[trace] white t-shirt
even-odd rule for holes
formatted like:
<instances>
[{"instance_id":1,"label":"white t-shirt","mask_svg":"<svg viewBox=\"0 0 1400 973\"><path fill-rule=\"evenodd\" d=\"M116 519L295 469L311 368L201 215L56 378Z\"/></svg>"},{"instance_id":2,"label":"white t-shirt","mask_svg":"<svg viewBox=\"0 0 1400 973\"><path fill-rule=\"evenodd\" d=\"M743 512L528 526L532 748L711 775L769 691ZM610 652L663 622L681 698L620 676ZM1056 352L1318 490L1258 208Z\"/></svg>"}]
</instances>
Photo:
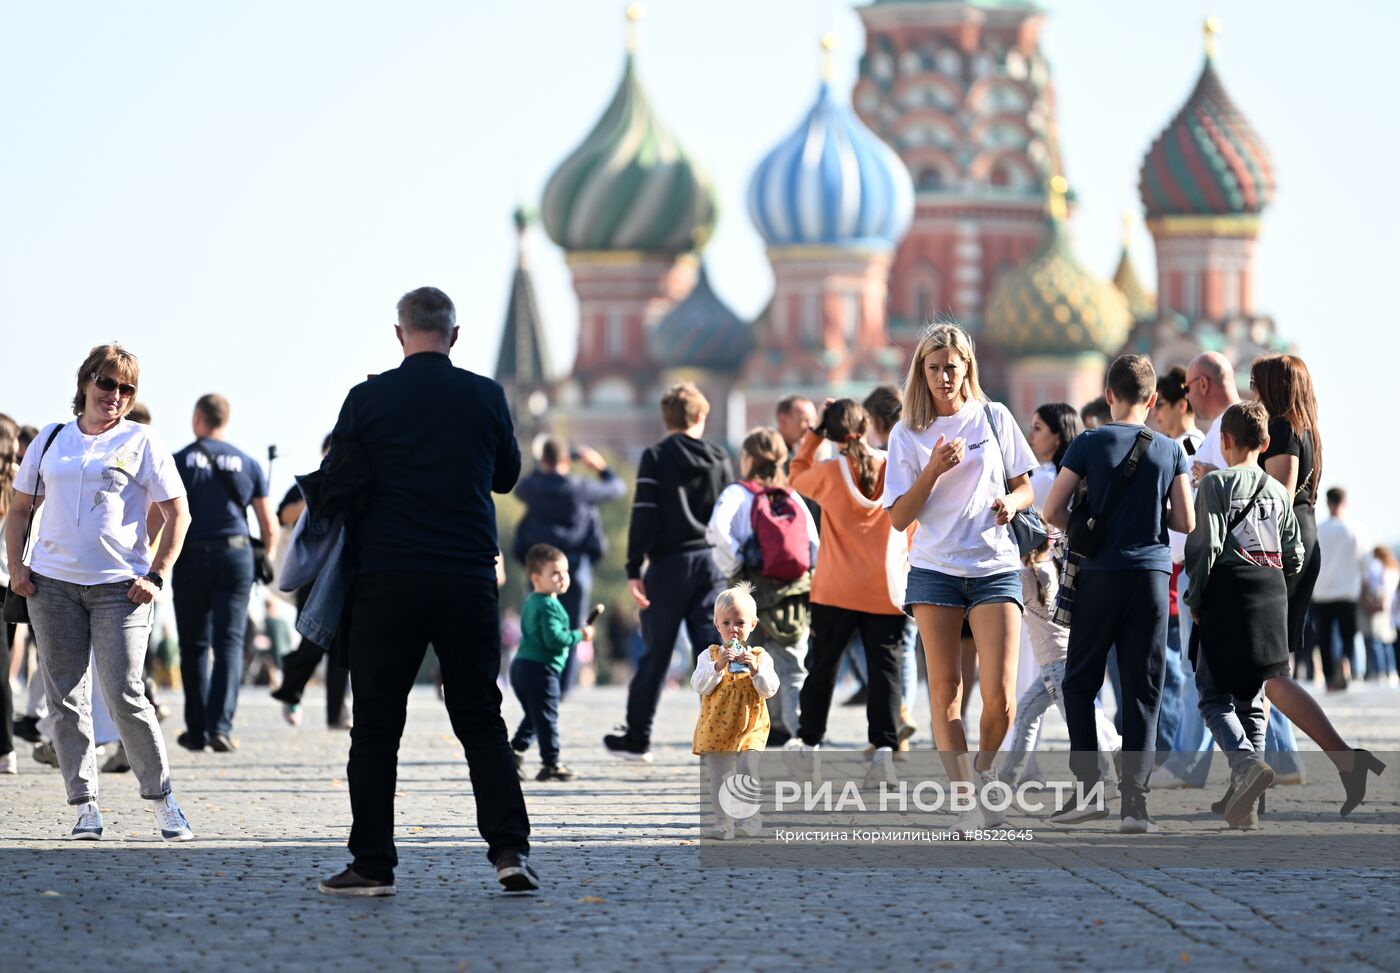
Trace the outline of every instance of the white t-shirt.
<instances>
[{"instance_id":1,"label":"white t-shirt","mask_svg":"<svg viewBox=\"0 0 1400 973\"><path fill-rule=\"evenodd\" d=\"M1224 412L1212 422L1208 431L1198 443L1194 461L1213 466L1218 469L1224 469L1230 465L1223 455L1221 444L1221 426Z\"/></svg>"},{"instance_id":2,"label":"white t-shirt","mask_svg":"<svg viewBox=\"0 0 1400 973\"><path fill-rule=\"evenodd\" d=\"M146 524L148 504L184 496L186 492L170 451L150 427L124 419L97 437L82 434L75 419L64 426L42 459L42 483L39 474L40 453L54 425L42 430L24 457L14 488L27 494L43 494L42 516L36 519L29 565L36 574L79 585L114 583L145 575L150 570L149 541Z\"/></svg>"},{"instance_id":3,"label":"white t-shirt","mask_svg":"<svg viewBox=\"0 0 1400 973\"><path fill-rule=\"evenodd\" d=\"M1186 534L1168 529L1168 534L1173 564L1178 565L1184 563L1185 555ZM1188 467L1199 455L1199 451L1203 443L1203 437L1199 430L1193 427L1180 436L1175 437L1175 441L1184 448L1184 443L1189 440L1197 449L1195 456L1188 454ZM1216 425L1217 438L1216 440L1218 449L1218 425Z\"/></svg>"},{"instance_id":4,"label":"white t-shirt","mask_svg":"<svg viewBox=\"0 0 1400 973\"><path fill-rule=\"evenodd\" d=\"M1331 517L1318 525L1317 532L1321 563L1313 594L1313 602L1357 602L1361 594L1364 568L1368 555L1369 547L1350 524L1336 517Z\"/></svg>"},{"instance_id":5,"label":"white t-shirt","mask_svg":"<svg viewBox=\"0 0 1400 973\"><path fill-rule=\"evenodd\" d=\"M1018 548L1009 526L996 526L992 502L1006 492L1005 479L1032 472L1038 465L1026 439L1004 405L971 400L953 416L935 418L926 429L916 432L901 421L891 430L884 499L886 509L912 488L940 436L949 441L961 437L967 442L963 461L939 478L917 517L919 525L909 556L910 565L958 577L979 578L1020 569L1021 563ZM997 437L988 422L988 412L995 416Z\"/></svg>"},{"instance_id":6,"label":"white t-shirt","mask_svg":"<svg viewBox=\"0 0 1400 973\"><path fill-rule=\"evenodd\" d=\"M1054 482L1058 475L1058 471L1053 462L1046 462L1036 467L1030 474L1030 481L1034 496L1034 505L1037 510L1043 511L1049 494Z\"/></svg>"}]
</instances>

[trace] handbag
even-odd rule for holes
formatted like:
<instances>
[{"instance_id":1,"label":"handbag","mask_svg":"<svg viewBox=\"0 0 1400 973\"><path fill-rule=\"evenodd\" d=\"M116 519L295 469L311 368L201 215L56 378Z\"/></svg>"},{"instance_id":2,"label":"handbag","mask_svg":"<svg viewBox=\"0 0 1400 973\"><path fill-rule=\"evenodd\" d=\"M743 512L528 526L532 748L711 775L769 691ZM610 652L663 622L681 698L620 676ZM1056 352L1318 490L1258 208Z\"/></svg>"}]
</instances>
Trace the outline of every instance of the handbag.
<instances>
[{"instance_id":1,"label":"handbag","mask_svg":"<svg viewBox=\"0 0 1400 973\"><path fill-rule=\"evenodd\" d=\"M261 538L255 537L249 531L248 538L254 554L254 574L256 582L269 586L275 578L273 566L267 555L265 542ZM246 513L246 509L250 502L243 502L227 472L218 466L213 456L197 438L194 445L204 456L232 502Z\"/></svg>"},{"instance_id":2,"label":"handbag","mask_svg":"<svg viewBox=\"0 0 1400 973\"><path fill-rule=\"evenodd\" d=\"M26 598L14 591L12 585L7 585L4 597L3 610L3 621L8 624L28 624L30 620ZM31 499L21 551L20 563L24 562L28 555L28 549L34 514L37 507L38 492L37 488ZM42 483L42 464L44 456L65 424L59 424L49 436L40 453L39 462L38 482Z\"/></svg>"},{"instance_id":3,"label":"handbag","mask_svg":"<svg viewBox=\"0 0 1400 973\"><path fill-rule=\"evenodd\" d=\"M1067 540L1070 550L1083 557L1091 557L1099 551L1104 540L1100 527L1111 515L1125 493L1129 483L1136 474L1142 458L1155 436L1152 431L1145 428L1138 432L1132 448L1117 470L1118 476L1110 490L1103 507L1097 515L1091 514L1087 488L1071 510L1067 532Z\"/></svg>"},{"instance_id":4,"label":"handbag","mask_svg":"<svg viewBox=\"0 0 1400 973\"><path fill-rule=\"evenodd\" d=\"M1015 514L1010 523L1010 528L1015 539L1021 556L1025 557L1045 544L1048 539L1048 533L1039 512L1031 506ZM996 428L995 420L990 407L984 405L988 423L997 446L1001 456L1001 440ZM1003 459L1005 489L1010 492L1009 478L1005 477L1005 464Z\"/></svg>"}]
</instances>

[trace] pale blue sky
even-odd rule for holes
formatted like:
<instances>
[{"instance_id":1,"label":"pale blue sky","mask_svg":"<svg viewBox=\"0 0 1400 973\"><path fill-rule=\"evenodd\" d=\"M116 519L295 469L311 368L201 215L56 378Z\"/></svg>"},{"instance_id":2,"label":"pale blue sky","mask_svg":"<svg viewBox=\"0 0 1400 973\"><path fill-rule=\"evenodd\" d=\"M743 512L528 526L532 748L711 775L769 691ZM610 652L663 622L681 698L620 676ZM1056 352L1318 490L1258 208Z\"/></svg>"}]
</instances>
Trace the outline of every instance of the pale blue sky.
<instances>
[{"instance_id":1,"label":"pale blue sky","mask_svg":"<svg viewBox=\"0 0 1400 973\"><path fill-rule=\"evenodd\" d=\"M35 424L63 416L75 368L90 345L116 337L143 359L143 394L172 445L187 441L190 405L201 392L220 391L234 403L231 438L254 453L278 442L277 489L311 465L348 386L398 359L391 328L396 297L417 284L438 284L456 299L464 335L455 360L480 372L492 369L514 254L511 208L538 200L548 174L596 120L618 82L623 54L623 2L514 0L507 3L246 1L220 4L175 2L3 4L0 14L0 322L4 332L0 410ZM1272 149L1280 189L1263 222L1256 297L1313 365L1320 391L1328 482L1351 486L1358 516L1378 535L1400 537L1390 493L1390 415L1398 339L1392 289L1398 204L1391 48L1400 17L1390 2L1351 3L1325 13L1317 5L1246 2L1069 0L1050 4L1044 47L1053 69L1066 171L1081 200L1073 228L1084 263L1106 276L1116 260L1121 209L1138 206L1134 186L1140 157L1189 92L1201 65L1201 21L1211 12L1224 20L1218 64L1227 87ZM643 28L640 70L659 113L716 179L721 217L707 254L714 286L739 313L754 315L766 302L772 278L743 202L755 163L798 119L816 92L819 35L829 29L841 35L835 86L848 95L864 39L857 15L834 0L652 0ZM561 253L536 231L531 259L557 365L572 362L575 304ZM1139 226L1134 252L1151 280L1151 244Z\"/></svg>"}]
</instances>

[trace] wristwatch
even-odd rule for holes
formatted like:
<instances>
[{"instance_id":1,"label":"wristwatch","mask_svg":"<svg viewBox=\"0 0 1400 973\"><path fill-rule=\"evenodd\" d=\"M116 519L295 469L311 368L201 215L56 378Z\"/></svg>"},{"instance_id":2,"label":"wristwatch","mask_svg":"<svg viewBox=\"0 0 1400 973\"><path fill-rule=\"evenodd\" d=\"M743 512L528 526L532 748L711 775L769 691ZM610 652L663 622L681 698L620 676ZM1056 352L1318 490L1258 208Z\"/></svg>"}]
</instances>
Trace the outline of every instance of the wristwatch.
<instances>
[{"instance_id":1,"label":"wristwatch","mask_svg":"<svg viewBox=\"0 0 1400 973\"><path fill-rule=\"evenodd\" d=\"M152 571L147 573L144 578L150 582L159 590L163 590L163 579L161 575Z\"/></svg>"}]
</instances>

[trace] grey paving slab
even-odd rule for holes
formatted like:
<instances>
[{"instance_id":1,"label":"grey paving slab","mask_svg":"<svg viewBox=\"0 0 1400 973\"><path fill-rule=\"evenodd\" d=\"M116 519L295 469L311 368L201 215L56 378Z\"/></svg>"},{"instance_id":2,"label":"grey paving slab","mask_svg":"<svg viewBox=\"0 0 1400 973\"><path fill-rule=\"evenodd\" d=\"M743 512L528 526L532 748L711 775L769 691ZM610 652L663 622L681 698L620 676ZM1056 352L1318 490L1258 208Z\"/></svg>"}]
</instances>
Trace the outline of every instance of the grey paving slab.
<instances>
[{"instance_id":1,"label":"grey paving slab","mask_svg":"<svg viewBox=\"0 0 1400 973\"><path fill-rule=\"evenodd\" d=\"M398 790L399 896L381 900L335 900L316 894L315 881L343 866L350 817L345 777L346 735L319 728L323 713L312 699L302 728L288 728L263 690L245 689L238 715L239 752L194 755L172 745L177 728L167 723L177 794L199 837L189 845L165 846L157 837L130 775L104 775L101 795L108 835L99 844L63 841L71 822L58 776L23 757L20 776L0 779L0 857L8 894L0 914L0 972L100 963L108 969L346 970L633 969L1044 969L1144 970L1226 965L1251 970L1391 970L1400 954L1400 852L1395 853L1400 808L1390 788L1346 822L1350 851L1317 863L1295 849L1336 838L1336 778L1273 791L1266 833L1222 836L1205 810L1223 774L1205 791L1153 793L1164 834L1137 839L1104 829L1069 841L1028 820L1038 839L999 859L986 847L896 849L894 855L775 867L771 843L735 848L721 866L696 837L699 767L688 746L697 704L687 691L667 691L657 726L656 763L647 767L610 760L598 744L624 711L622 689L579 690L563 706L564 759L581 774L575 783L526 785L537 862L547 885L534 897L502 897L475 831L467 770L440 703L430 691L415 692L401 758ZM1400 750L1400 692L1364 687L1323 701L1346 736L1376 750ZM856 759L864 733L862 711L837 708L830 737ZM1240 859L1227 839L1272 838L1277 855ZM1065 748L1064 725L1052 716L1042 737L1048 750ZM520 714L508 699L508 722Z\"/></svg>"}]
</instances>

